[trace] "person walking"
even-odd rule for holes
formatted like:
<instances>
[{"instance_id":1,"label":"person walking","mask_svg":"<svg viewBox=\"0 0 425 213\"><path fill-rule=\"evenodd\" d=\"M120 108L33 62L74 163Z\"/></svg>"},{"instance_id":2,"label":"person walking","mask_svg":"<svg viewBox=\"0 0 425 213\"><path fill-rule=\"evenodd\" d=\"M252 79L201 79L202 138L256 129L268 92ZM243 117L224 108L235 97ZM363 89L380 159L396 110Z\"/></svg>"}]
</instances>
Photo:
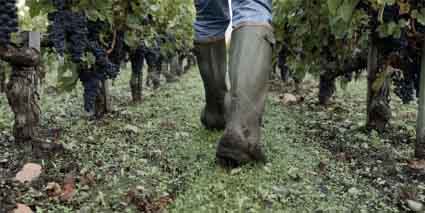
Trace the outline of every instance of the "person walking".
<instances>
[{"instance_id":1,"label":"person walking","mask_svg":"<svg viewBox=\"0 0 425 213\"><path fill-rule=\"evenodd\" d=\"M224 167L237 167L252 162L265 162L266 158L261 140L261 122L264 111L267 89L267 83L272 67L272 52L275 40L271 24L272 14L272 0L232 0L231 4L233 14L231 18L228 0L195 0L196 18L194 25L195 31L195 50L201 76L204 84L206 103L201 115L201 121L205 128L213 130L224 130L224 134L219 141L216 152L217 163ZM225 34L232 18L233 29L229 54L229 65L227 61ZM227 68L229 68L230 88L226 87L226 78Z\"/></svg>"}]
</instances>

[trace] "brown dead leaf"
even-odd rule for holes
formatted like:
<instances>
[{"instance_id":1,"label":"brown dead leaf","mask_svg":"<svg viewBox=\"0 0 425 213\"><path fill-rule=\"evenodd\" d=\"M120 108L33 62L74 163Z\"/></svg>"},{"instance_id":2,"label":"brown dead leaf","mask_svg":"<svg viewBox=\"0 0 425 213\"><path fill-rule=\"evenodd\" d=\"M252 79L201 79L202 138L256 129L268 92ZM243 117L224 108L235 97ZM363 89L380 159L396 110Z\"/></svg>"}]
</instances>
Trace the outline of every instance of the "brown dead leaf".
<instances>
[{"instance_id":1,"label":"brown dead leaf","mask_svg":"<svg viewBox=\"0 0 425 213\"><path fill-rule=\"evenodd\" d=\"M13 213L33 213L32 209L27 206L23 204L18 203L17 206L17 208L13 210Z\"/></svg>"},{"instance_id":2,"label":"brown dead leaf","mask_svg":"<svg viewBox=\"0 0 425 213\"><path fill-rule=\"evenodd\" d=\"M424 170L425 168L425 160L411 160L409 161L408 162L408 167L415 170Z\"/></svg>"},{"instance_id":3,"label":"brown dead leaf","mask_svg":"<svg viewBox=\"0 0 425 213\"><path fill-rule=\"evenodd\" d=\"M418 198L417 192L415 187L403 186L405 187L401 187L399 191L399 196L400 200L404 200L402 201L409 200L417 200Z\"/></svg>"},{"instance_id":4,"label":"brown dead leaf","mask_svg":"<svg viewBox=\"0 0 425 213\"><path fill-rule=\"evenodd\" d=\"M40 176L42 171L42 167L38 164L32 163L26 163L21 170L16 174L15 179L21 183L30 182L34 180Z\"/></svg>"},{"instance_id":5,"label":"brown dead leaf","mask_svg":"<svg viewBox=\"0 0 425 213\"><path fill-rule=\"evenodd\" d=\"M408 167L415 170L424 170L425 168L425 160L411 160L409 161L408 162Z\"/></svg>"},{"instance_id":6,"label":"brown dead leaf","mask_svg":"<svg viewBox=\"0 0 425 213\"><path fill-rule=\"evenodd\" d=\"M164 196L160 198L155 202L158 209L165 209L168 205L172 203L173 199L169 196Z\"/></svg>"},{"instance_id":7,"label":"brown dead leaf","mask_svg":"<svg viewBox=\"0 0 425 213\"><path fill-rule=\"evenodd\" d=\"M160 127L164 129L171 130L176 129L176 124L175 122L168 119L165 120L160 123Z\"/></svg>"},{"instance_id":8,"label":"brown dead leaf","mask_svg":"<svg viewBox=\"0 0 425 213\"><path fill-rule=\"evenodd\" d=\"M323 175L324 173L325 175L328 165L326 162L322 161L320 161L319 166L319 174Z\"/></svg>"},{"instance_id":9,"label":"brown dead leaf","mask_svg":"<svg viewBox=\"0 0 425 213\"><path fill-rule=\"evenodd\" d=\"M92 186L96 184L96 179L94 174L92 173L86 173L88 174L84 174L81 178L80 181L82 185Z\"/></svg>"},{"instance_id":10,"label":"brown dead leaf","mask_svg":"<svg viewBox=\"0 0 425 213\"><path fill-rule=\"evenodd\" d=\"M160 199L155 200L151 197L140 192L141 191L134 190L130 190L126 195L127 203L131 203L131 204L135 205L140 212L154 213L161 212L171 203L172 203L173 199L171 196L165 196L158 198Z\"/></svg>"},{"instance_id":11,"label":"brown dead leaf","mask_svg":"<svg viewBox=\"0 0 425 213\"><path fill-rule=\"evenodd\" d=\"M49 182L51 183L48 183L46 188L45 189L45 190L47 193L49 197L59 197L63 192L61 187L58 183L54 182Z\"/></svg>"},{"instance_id":12,"label":"brown dead leaf","mask_svg":"<svg viewBox=\"0 0 425 213\"><path fill-rule=\"evenodd\" d=\"M76 192L75 191L75 177L71 175L67 175L64 180L64 183L62 193L60 196L60 199L63 201L68 201L74 196Z\"/></svg>"}]
</instances>

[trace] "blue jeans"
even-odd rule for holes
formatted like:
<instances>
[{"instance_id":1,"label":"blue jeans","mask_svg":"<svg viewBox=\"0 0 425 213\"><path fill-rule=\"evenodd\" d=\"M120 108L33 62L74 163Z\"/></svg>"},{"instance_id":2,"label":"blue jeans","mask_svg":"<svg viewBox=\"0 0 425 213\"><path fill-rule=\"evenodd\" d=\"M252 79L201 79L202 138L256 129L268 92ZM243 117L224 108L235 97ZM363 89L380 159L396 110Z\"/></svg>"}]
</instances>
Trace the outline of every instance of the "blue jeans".
<instances>
[{"instance_id":1,"label":"blue jeans","mask_svg":"<svg viewBox=\"0 0 425 213\"><path fill-rule=\"evenodd\" d=\"M195 41L200 42L205 42L223 39L227 28L230 22L230 14L228 0L195 0L195 5L197 13L194 25L195 31ZM233 16L232 21L233 27L237 27L246 24L244 23L259 24L271 24L272 16L272 0L232 0L232 8Z\"/></svg>"}]
</instances>

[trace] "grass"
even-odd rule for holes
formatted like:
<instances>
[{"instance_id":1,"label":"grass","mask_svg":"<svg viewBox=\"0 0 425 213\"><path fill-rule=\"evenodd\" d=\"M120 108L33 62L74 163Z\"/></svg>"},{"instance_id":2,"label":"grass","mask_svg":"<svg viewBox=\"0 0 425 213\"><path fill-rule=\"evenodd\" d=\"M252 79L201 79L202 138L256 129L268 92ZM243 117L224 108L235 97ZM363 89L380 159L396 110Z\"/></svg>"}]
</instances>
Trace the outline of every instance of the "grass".
<instances>
[{"instance_id":1,"label":"grass","mask_svg":"<svg viewBox=\"0 0 425 213\"><path fill-rule=\"evenodd\" d=\"M28 205L39 212L124 212L143 212L150 208L167 212L399 212L404 210L389 192L362 173L367 167L356 163L365 159L374 165L376 158L361 156L350 161L341 161L337 155L341 150L357 145L353 150L360 152L363 144L371 144L368 149L386 150L382 142L373 145L374 140L382 141L385 136L372 136L353 128L341 128L342 117L353 127L360 127L364 117L364 81L351 84L348 89L337 94L336 104L327 109L314 105L314 91L309 91L303 104L292 106L283 106L279 98L280 91L271 93L267 105L263 133L269 162L264 166L249 165L228 172L215 165L215 147L222 132L211 132L203 129L198 117L203 104L203 91L201 79L196 71L192 71L181 78L179 82L165 85L157 92L145 91L146 101L140 105L129 105L130 95L128 86L129 72L125 72L115 81L113 91L115 111L101 121L88 121L83 118L81 88L67 94L43 93L41 103L43 111L42 126L63 129L60 141L68 150L63 154L39 155L33 150L20 150L10 139L12 117L4 96L0 97L0 137L0 149L7 151L0 154L0 159L7 159L8 165L0 164L0 178L11 178L25 162L35 162L43 165L44 171L39 180L29 185L12 187L11 192L17 194L17 201ZM77 193L70 202L65 202L49 198L43 190L48 182L61 182L68 173L77 178ZM401 107L396 103L394 126L396 127L407 114L414 112L414 105ZM403 156L407 159L411 152L411 144L402 145ZM44 88L50 87L55 76L51 75ZM403 126L413 124L412 116ZM305 88L314 88L309 84ZM92 182L87 183L88 176ZM333 134L337 137L327 137Z\"/></svg>"}]
</instances>

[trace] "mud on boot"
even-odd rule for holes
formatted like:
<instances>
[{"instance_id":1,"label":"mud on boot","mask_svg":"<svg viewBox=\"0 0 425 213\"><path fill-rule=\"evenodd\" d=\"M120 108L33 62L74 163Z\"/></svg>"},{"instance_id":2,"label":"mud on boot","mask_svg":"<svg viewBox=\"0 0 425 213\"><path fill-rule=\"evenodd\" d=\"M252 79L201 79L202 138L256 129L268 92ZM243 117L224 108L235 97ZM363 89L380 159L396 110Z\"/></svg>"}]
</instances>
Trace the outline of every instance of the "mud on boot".
<instances>
[{"instance_id":1,"label":"mud on boot","mask_svg":"<svg viewBox=\"0 0 425 213\"><path fill-rule=\"evenodd\" d=\"M248 137L243 133L239 130L233 129L228 129L225 133L221 139L217 148L216 158L219 165L225 168L231 168L238 167L242 165L247 164L251 162L264 163L266 162L266 157L263 150L262 145L256 141L249 141Z\"/></svg>"}]
</instances>

